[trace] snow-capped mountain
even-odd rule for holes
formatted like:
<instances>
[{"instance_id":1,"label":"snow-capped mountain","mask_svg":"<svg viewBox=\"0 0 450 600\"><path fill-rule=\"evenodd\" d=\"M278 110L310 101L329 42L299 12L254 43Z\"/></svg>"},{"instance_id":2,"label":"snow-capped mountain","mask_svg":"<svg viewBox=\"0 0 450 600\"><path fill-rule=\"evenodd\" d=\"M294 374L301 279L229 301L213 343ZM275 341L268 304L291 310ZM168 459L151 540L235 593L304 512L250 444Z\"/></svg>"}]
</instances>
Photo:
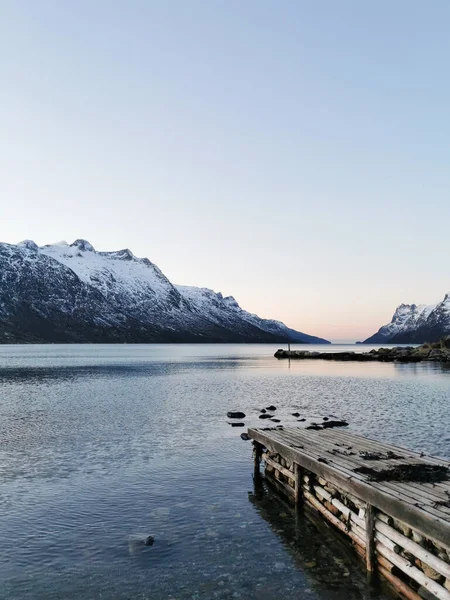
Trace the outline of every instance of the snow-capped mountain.
<instances>
[{"instance_id":1,"label":"snow-capped mountain","mask_svg":"<svg viewBox=\"0 0 450 600\"><path fill-rule=\"evenodd\" d=\"M381 327L378 332L364 341L364 343L421 343L438 341L443 336L450 334L450 294L446 294L443 301L435 305L412 305L401 304L396 310L390 323Z\"/></svg>"},{"instance_id":2,"label":"snow-capped mountain","mask_svg":"<svg viewBox=\"0 0 450 600\"><path fill-rule=\"evenodd\" d=\"M0 342L36 341L47 342L275 342L292 341L308 343L322 343L326 341L290 329L280 322L262 319L241 309L232 297L225 298L210 290L173 285L158 267L145 258L137 258L128 249L112 252L97 252L89 242L80 239L69 245L65 242L39 247L29 240L13 245L0 243Z\"/></svg>"}]
</instances>

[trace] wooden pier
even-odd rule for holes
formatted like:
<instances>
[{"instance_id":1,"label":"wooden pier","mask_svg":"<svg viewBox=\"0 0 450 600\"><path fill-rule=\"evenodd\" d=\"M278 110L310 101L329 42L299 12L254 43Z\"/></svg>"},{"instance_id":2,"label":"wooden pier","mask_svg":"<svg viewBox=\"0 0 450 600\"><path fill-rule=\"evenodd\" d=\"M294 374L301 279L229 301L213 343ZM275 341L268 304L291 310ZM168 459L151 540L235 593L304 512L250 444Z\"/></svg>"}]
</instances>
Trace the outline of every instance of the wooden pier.
<instances>
[{"instance_id":1,"label":"wooden pier","mask_svg":"<svg viewBox=\"0 0 450 600\"><path fill-rule=\"evenodd\" d=\"M248 435L254 440L255 474L259 478L261 461L265 466L265 476L298 507L302 505L313 509L346 537L363 560L368 573L372 577L380 576L398 596L412 600L435 597L440 600L450 600L450 462L431 457L336 429L314 430L295 428L261 428L248 430Z\"/></svg>"}]
</instances>

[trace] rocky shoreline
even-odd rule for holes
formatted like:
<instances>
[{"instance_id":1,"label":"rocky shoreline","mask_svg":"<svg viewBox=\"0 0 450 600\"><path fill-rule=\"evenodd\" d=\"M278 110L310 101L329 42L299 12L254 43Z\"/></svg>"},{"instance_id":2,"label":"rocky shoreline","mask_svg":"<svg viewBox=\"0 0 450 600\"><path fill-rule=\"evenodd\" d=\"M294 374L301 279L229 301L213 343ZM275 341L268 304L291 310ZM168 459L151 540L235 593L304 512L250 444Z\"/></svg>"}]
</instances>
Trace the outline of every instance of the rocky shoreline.
<instances>
[{"instance_id":1,"label":"rocky shoreline","mask_svg":"<svg viewBox=\"0 0 450 600\"><path fill-rule=\"evenodd\" d=\"M429 362L438 362L450 364L450 336L446 336L438 342L430 343L426 343L420 346L416 347L409 346L405 347L383 348L375 349L368 352L357 352L351 351L331 353L333 352L319 352L303 350L290 350L279 349L275 352L274 356L279 359L317 359L339 361L347 361L368 362L372 361L413 363L426 361Z\"/></svg>"}]
</instances>

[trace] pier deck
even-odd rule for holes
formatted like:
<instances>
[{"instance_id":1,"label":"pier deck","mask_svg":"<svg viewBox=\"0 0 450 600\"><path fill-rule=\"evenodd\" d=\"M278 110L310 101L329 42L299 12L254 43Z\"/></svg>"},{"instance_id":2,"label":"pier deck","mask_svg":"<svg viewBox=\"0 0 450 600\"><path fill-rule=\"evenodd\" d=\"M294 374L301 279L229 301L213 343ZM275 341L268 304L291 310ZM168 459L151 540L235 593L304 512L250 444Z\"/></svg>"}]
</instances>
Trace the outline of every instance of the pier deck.
<instances>
[{"instance_id":1,"label":"pier deck","mask_svg":"<svg viewBox=\"0 0 450 600\"><path fill-rule=\"evenodd\" d=\"M379 572L393 587L400 596L416 600L422 596L419 588L425 589L437 598L450 600L450 462L370 439L337 429L312 430L285 427L265 429L249 429L248 434L254 440L256 468L259 472L259 460L265 461L266 475L271 478L298 504L308 504L321 513L324 518L347 535L365 562L368 572Z\"/></svg>"}]
</instances>

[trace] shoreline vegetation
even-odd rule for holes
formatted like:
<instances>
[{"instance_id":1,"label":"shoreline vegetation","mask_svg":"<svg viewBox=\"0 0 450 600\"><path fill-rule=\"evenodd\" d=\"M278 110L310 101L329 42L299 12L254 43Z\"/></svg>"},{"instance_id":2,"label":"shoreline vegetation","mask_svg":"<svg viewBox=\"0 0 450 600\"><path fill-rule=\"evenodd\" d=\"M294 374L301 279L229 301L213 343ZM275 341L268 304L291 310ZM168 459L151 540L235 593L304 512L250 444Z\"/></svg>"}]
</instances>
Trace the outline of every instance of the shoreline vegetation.
<instances>
[{"instance_id":1,"label":"shoreline vegetation","mask_svg":"<svg viewBox=\"0 0 450 600\"><path fill-rule=\"evenodd\" d=\"M337 361L377 362L391 362L414 363L426 361L429 362L438 362L450 364L450 334L437 342L423 344L417 347L407 346L408 347L400 346L392 348L384 348L374 349L368 352L357 352L353 351L337 352L322 352L303 350L292 350L278 349L273 356L278 359L317 359Z\"/></svg>"}]
</instances>

